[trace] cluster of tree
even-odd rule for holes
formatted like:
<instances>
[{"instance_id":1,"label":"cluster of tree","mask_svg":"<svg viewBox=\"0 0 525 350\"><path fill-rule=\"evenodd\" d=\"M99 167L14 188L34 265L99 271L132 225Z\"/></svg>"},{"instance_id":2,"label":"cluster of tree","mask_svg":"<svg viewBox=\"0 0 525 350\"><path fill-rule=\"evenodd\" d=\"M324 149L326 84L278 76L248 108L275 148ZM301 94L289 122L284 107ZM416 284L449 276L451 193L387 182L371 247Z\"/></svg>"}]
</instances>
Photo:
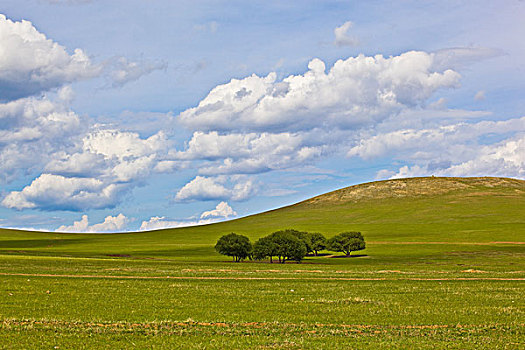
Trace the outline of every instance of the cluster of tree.
<instances>
[{"instance_id":1,"label":"cluster of tree","mask_svg":"<svg viewBox=\"0 0 525 350\"><path fill-rule=\"evenodd\" d=\"M232 233L222 236L217 242L215 246L216 251L222 255L231 256L236 263L247 258L258 260L269 258L272 263L275 256L281 264L289 260L300 262L309 252L317 256L319 251L326 250L342 252L349 256L351 252L365 249L365 242L361 232L343 232L327 240L321 233L313 233L297 231L297 230L288 229L275 232L259 239L252 245L248 237Z\"/></svg>"}]
</instances>

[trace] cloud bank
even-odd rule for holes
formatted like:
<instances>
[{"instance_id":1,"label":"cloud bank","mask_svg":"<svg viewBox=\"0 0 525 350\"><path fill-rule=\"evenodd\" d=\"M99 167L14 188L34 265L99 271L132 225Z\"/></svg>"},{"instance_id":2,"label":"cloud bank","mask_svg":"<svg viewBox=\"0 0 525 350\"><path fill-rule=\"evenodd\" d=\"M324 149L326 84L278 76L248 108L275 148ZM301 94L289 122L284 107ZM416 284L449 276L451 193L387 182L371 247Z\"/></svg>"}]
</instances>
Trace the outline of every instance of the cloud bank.
<instances>
[{"instance_id":1,"label":"cloud bank","mask_svg":"<svg viewBox=\"0 0 525 350\"><path fill-rule=\"evenodd\" d=\"M116 232L121 231L126 228L127 223L128 224L129 220L126 216L121 213L116 216L107 216L102 223L95 224L93 225L89 225L88 215L83 215L80 221L76 221L70 226L60 226L55 232L82 233L101 233Z\"/></svg>"},{"instance_id":2,"label":"cloud bank","mask_svg":"<svg viewBox=\"0 0 525 350\"><path fill-rule=\"evenodd\" d=\"M73 54L69 54L64 47L51 40L41 33L29 21L13 22L0 13L0 102L6 102L38 94L71 82L94 77L100 74L103 66L93 64L87 55L80 49L75 49Z\"/></svg>"},{"instance_id":3,"label":"cloud bank","mask_svg":"<svg viewBox=\"0 0 525 350\"><path fill-rule=\"evenodd\" d=\"M183 227L204 225L222 221L237 214L229 204L223 201L218 204L213 210L203 212L198 220L193 219L185 220L170 220L165 217L161 217L155 216L146 221L143 221L140 227L140 231L155 230L169 228L174 228Z\"/></svg>"},{"instance_id":4,"label":"cloud bank","mask_svg":"<svg viewBox=\"0 0 525 350\"><path fill-rule=\"evenodd\" d=\"M166 69L166 63L141 60L135 63L122 56L97 65L80 48L71 52L38 31L30 21L14 22L0 15L0 182L10 183L19 178L29 179L26 183L3 194L1 205L14 210L73 211L114 208L136 187L145 184L157 173L174 173L181 168L190 169L186 183L177 188L173 200L180 202L203 201L221 201L216 208L205 212L193 223L206 223L213 218L234 216L235 212L226 202L245 201L266 190L258 178L262 173L285 171L314 165L327 160L341 164L359 159L369 163L379 159L396 164L378 171L377 177L392 177L426 175L494 175L524 177L524 118L482 120L491 117L487 112L448 108L444 91L459 88L461 79L460 70L478 61L497 56L501 52L488 48L450 48L433 52L411 51L388 57L359 55L339 60L329 67L321 59L311 59L303 73L279 78L275 71L260 77L254 74L216 86L197 104L175 116L170 113L124 112L118 123L76 114L70 107L74 92L70 84L106 74L112 87L120 87L156 70ZM356 45L358 41L351 36L352 22L347 22L334 30L337 46ZM144 228L175 226L189 223L156 216L143 222ZM487 99L483 89L468 98L474 103ZM86 217L75 225L90 230ZM190 133L187 140L179 139L186 133Z\"/></svg>"}]
</instances>

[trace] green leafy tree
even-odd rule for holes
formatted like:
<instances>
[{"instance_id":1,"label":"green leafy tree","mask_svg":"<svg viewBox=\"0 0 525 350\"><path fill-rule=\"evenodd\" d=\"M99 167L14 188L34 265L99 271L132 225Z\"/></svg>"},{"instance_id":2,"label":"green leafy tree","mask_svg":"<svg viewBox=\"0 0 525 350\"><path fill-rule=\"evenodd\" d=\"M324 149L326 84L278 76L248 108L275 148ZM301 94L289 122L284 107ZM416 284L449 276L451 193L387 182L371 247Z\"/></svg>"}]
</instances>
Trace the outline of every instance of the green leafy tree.
<instances>
[{"instance_id":1,"label":"green leafy tree","mask_svg":"<svg viewBox=\"0 0 525 350\"><path fill-rule=\"evenodd\" d=\"M215 246L215 250L222 255L231 256L235 262L239 262L244 259L250 256L252 252L252 245L248 237L239 234L231 233L220 237Z\"/></svg>"},{"instance_id":2,"label":"green leafy tree","mask_svg":"<svg viewBox=\"0 0 525 350\"><path fill-rule=\"evenodd\" d=\"M270 236L266 236L261 238L254 243L253 248L253 258L257 260L262 260L266 258L270 258L270 263L273 263L273 256L277 256L278 254L277 250L277 246Z\"/></svg>"},{"instance_id":3,"label":"green leafy tree","mask_svg":"<svg viewBox=\"0 0 525 350\"><path fill-rule=\"evenodd\" d=\"M310 233L296 230L292 229L285 229L287 230L278 231L286 234L290 234L296 237L305 244L307 251L307 253L312 253L313 251L311 244L311 240Z\"/></svg>"},{"instance_id":4,"label":"green leafy tree","mask_svg":"<svg viewBox=\"0 0 525 350\"><path fill-rule=\"evenodd\" d=\"M348 257L352 251L357 251L365 249L365 242L363 237L360 232L343 232L329 239L327 245L329 250L340 252L344 252Z\"/></svg>"},{"instance_id":5,"label":"green leafy tree","mask_svg":"<svg viewBox=\"0 0 525 350\"><path fill-rule=\"evenodd\" d=\"M310 247L310 249L314 252L315 256L317 256L319 251L323 250L327 248L327 240L325 236L320 233L316 232L314 233L309 233Z\"/></svg>"},{"instance_id":6,"label":"green leafy tree","mask_svg":"<svg viewBox=\"0 0 525 350\"><path fill-rule=\"evenodd\" d=\"M292 260L300 262L306 254L307 250L305 243L290 232L290 230L286 230L282 231L278 231L260 239L254 244L254 258L260 260L269 256L271 263L274 256L278 257L279 263L284 263L288 260Z\"/></svg>"},{"instance_id":7,"label":"green leafy tree","mask_svg":"<svg viewBox=\"0 0 525 350\"><path fill-rule=\"evenodd\" d=\"M302 241L305 245L308 253L312 253L316 256L318 255L318 251L322 250L326 248L326 238L320 233L312 233L294 230L292 229L288 229L283 231L284 232L289 233L295 236Z\"/></svg>"}]
</instances>

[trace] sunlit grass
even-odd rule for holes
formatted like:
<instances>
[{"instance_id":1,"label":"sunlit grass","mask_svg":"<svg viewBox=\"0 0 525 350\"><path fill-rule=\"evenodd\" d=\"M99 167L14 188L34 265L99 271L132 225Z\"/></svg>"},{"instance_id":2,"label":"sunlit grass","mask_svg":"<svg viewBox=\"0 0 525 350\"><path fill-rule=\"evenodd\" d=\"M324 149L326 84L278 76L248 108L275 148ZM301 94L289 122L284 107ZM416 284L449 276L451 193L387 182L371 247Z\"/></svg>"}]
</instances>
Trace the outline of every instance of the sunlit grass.
<instances>
[{"instance_id":1,"label":"sunlit grass","mask_svg":"<svg viewBox=\"0 0 525 350\"><path fill-rule=\"evenodd\" d=\"M208 226L127 234L93 235L42 233L0 230L0 348L160 348L259 348L264 349L405 348L499 348L518 349L524 347L525 244L525 193L505 188L491 188L489 194L473 195L486 187L444 194L341 203L302 204L238 220ZM328 236L347 230L363 232L368 248L349 258L331 257L332 251L317 257L308 256L301 264L272 264L261 262L232 263L229 258L217 254L213 248L216 239L226 233L233 232L248 235L252 240L284 227L323 232Z\"/></svg>"}]
</instances>

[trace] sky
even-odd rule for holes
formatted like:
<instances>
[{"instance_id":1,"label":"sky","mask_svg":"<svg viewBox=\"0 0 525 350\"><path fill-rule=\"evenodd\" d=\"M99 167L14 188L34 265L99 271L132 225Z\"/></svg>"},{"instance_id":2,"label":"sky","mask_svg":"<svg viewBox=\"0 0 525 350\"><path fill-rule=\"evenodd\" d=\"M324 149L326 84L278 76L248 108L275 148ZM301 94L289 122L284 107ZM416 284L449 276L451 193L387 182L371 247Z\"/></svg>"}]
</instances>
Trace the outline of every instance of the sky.
<instances>
[{"instance_id":1,"label":"sky","mask_svg":"<svg viewBox=\"0 0 525 350\"><path fill-rule=\"evenodd\" d=\"M273 209L340 188L369 181L418 176L501 176L525 179L525 1L302 1L38 0L1 0L0 14L0 227L67 232L121 232L212 223Z\"/></svg>"}]
</instances>

